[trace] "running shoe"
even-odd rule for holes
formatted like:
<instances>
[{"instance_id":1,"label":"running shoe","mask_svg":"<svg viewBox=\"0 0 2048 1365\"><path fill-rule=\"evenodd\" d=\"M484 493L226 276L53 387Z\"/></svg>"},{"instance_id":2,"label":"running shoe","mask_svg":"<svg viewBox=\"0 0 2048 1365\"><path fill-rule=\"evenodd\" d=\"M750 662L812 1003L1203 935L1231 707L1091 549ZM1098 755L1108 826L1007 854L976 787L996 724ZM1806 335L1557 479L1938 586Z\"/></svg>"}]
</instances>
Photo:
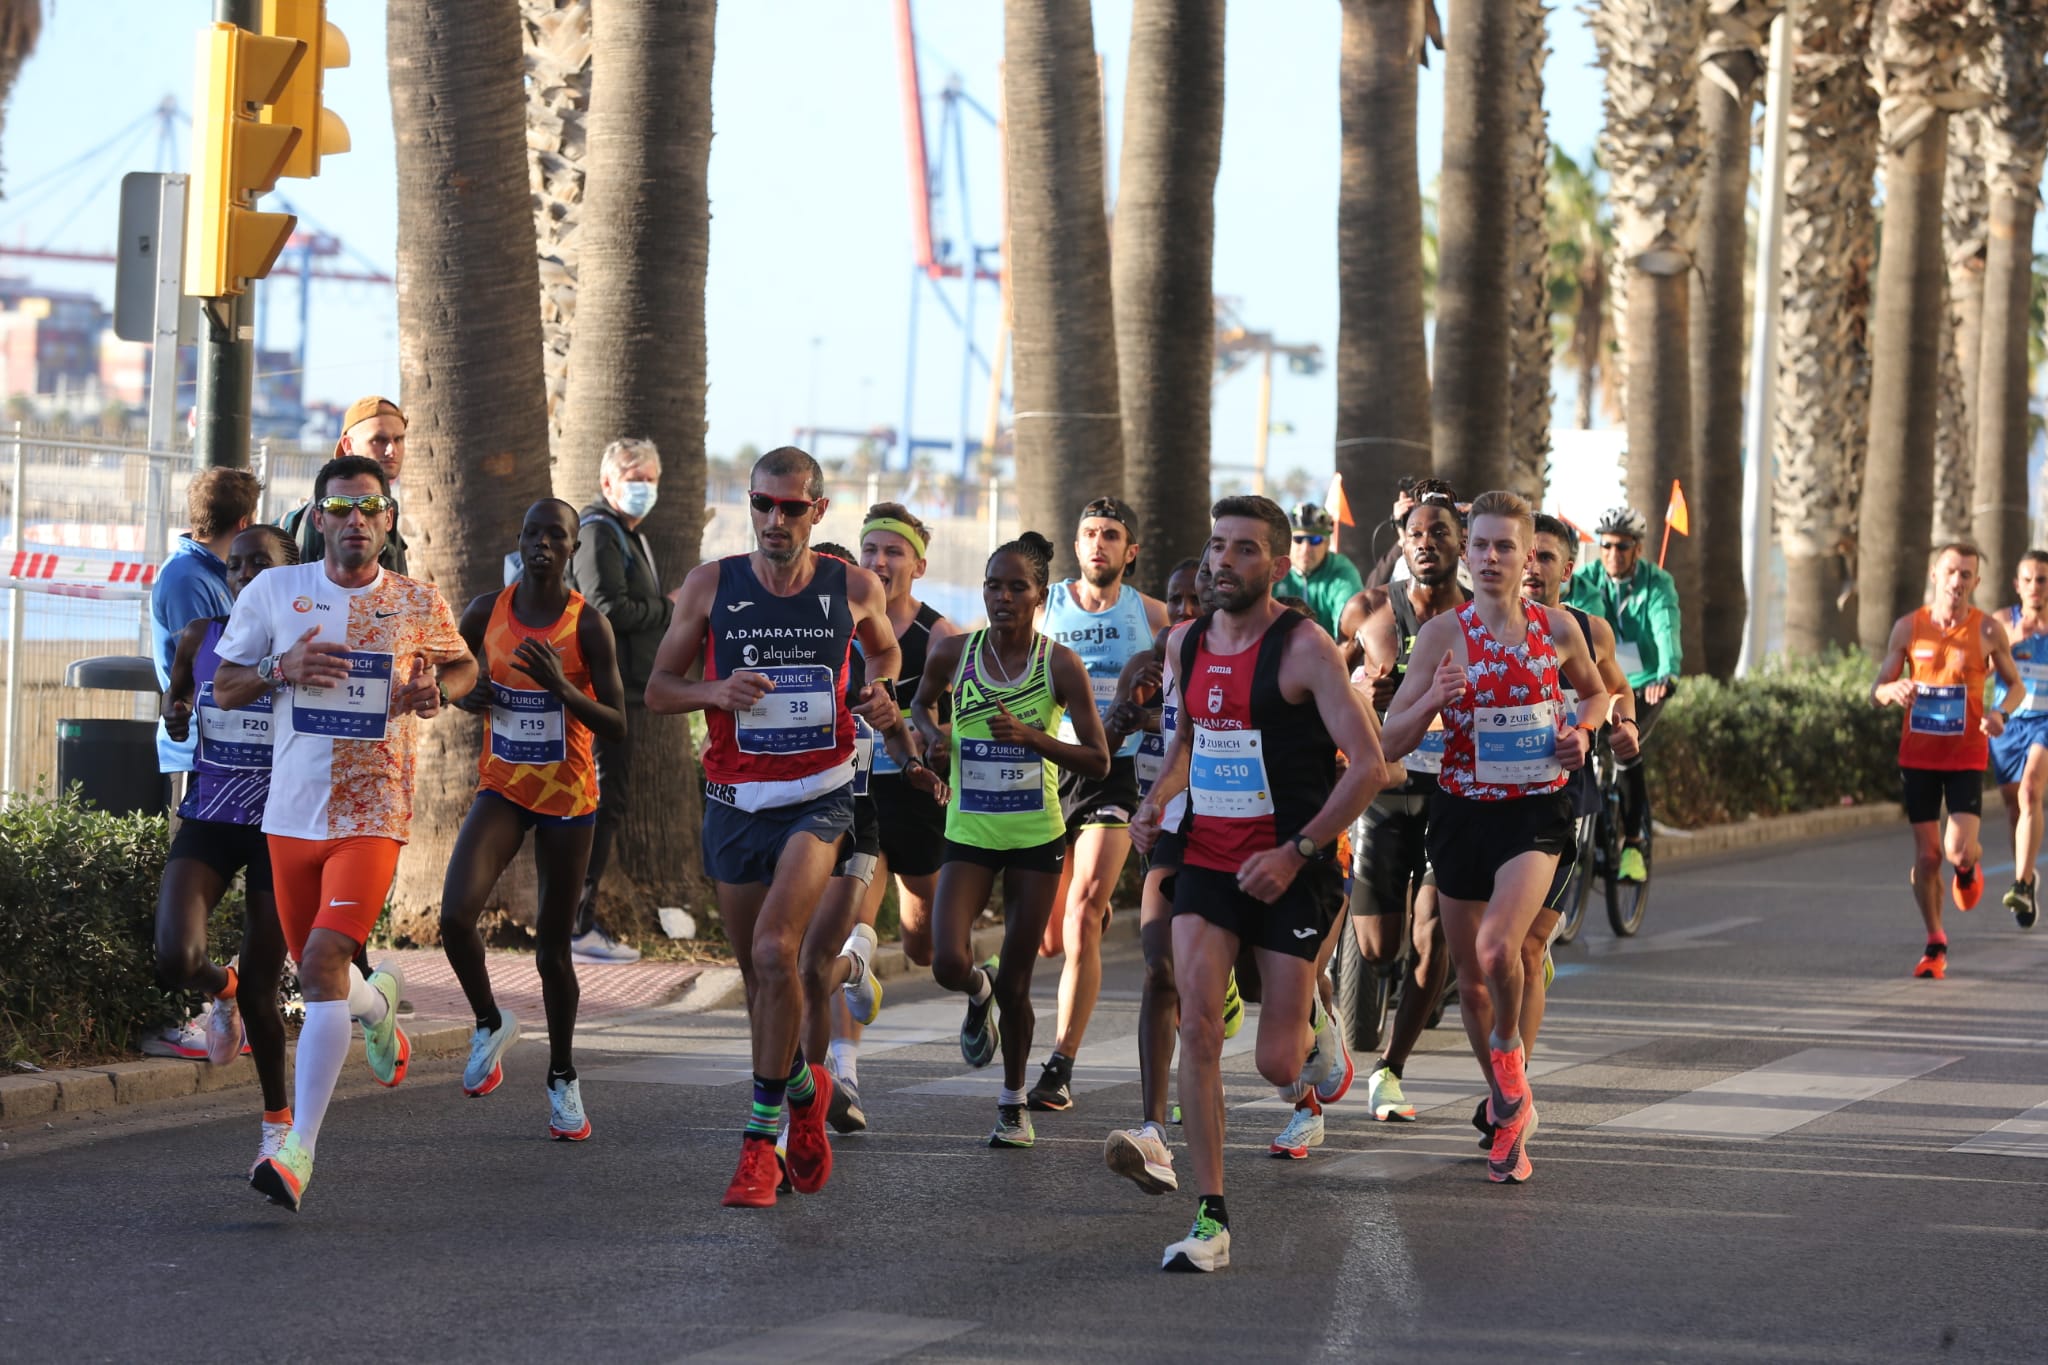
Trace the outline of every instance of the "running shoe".
<instances>
[{"instance_id":1,"label":"running shoe","mask_svg":"<svg viewBox=\"0 0 2048 1365\"><path fill-rule=\"evenodd\" d=\"M1322 1007L1319 1000L1315 1006L1320 1019L1311 1019L1316 1031L1315 1045L1305 1066L1303 1079L1310 1081L1321 1104L1326 1106L1338 1102L1347 1094L1355 1077L1355 1065L1345 1041L1344 1021L1335 1010Z\"/></svg>"},{"instance_id":2,"label":"running shoe","mask_svg":"<svg viewBox=\"0 0 2048 1365\"><path fill-rule=\"evenodd\" d=\"M548 1081L547 1088L550 1109L549 1136L557 1140L581 1142L591 1135L591 1126L581 1100L579 1079L554 1078Z\"/></svg>"},{"instance_id":3,"label":"running shoe","mask_svg":"<svg viewBox=\"0 0 2048 1365\"><path fill-rule=\"evenodd\" d=\"M305 1187L310 1183L313 1166L313 1157L305 1152L296 1133L290 1133L284 1140L275 1154L259 1160L251 1174L250 1184L272 1202L295 1212L299 1211Z\"/></svg>"},{"instance_id":4,"label":"running shoe","mask_svg":"<svg viewBox=\"0 0 2048 1365\"><path fill-rule=\"evenodd\" d=\"M599 929L594 927L589 931L570 940L572 962L585 965L603 965L631 963L640 960L641 952L614 939Z\"/></svg>"},{"instance_id":5,"label":"running shoe","mask_svg":"<svg viewBox=\"0 0 2048 1365\"><path fill-rule=\"evenodd\" d=\"M264 1121L261 1125L261 1136L258 1155L250 1169L252 1180L258 1168L266 1161L278 1154L292 1131L293 1125L289 1122L274 1122Z\"/></svg>"},{"instance_id":6,"label":"running shoe","mask_svg":"<svg viewBox=\"0 0 2048 1365\"><path fill-rule=\"evenodd\" d=\"M764 1137L743 1137L739 1164L722 1200L722 1206L760 1208L775 1206L780 1170L774 1142Z\"/></svg>"},{"instance_id":7,"label":"running shoe","mask_svg":"<svg viewBox=\"0 0 2048 1365\"><path fill-rule=\"evenodd\" d=\"M833 1088L827 1118L834 1130L842 1134L864 1132L868 1126L857 1086L854 1082L838 1076L835 1070Z\"/></svg>"},{"instance_id":8,"label":"running shoe","mask_svg":"<svg viewBox=\"0 0 2048 1365\"><path fill-rule=\"evenodd\" d=\"M1945 980L1947 955L1946 946L1930 944L1911 974L1917 979Z\"/></svg>"},{"instance_id":9,"label":"running shoe","mask_svg":"<svg viewBox=\"0 0 2048 1365\"><path fill-rule=\"evenodd\" d=\"M478 1028L473 1031L468 1058L462 1078L462 1091L470 1097L482 1097L494 1091L503 1081L502 1056L519 1035L519 1023L511 1011L500 1009L500 1026L495 1031Z\"/></svg>"},{"instance_id":10,"label":"running shoe","mask_svg":"<svg viewBox=\"0 0 2048 1365\"><path fill-rule=\"evenodd\" d=\"M1647 881L1647 869L1645 860L1640 849L1633 846L1625 846L1618 861L1617 876L1618 880L1639 883Z\"/></svg>"},{"instance_id":11,"label":"running shoe","mask_svg":"<svg viewBox=\"0 0 2048 1365\"><path fill-rule=\"evenodd\" d=\"M1055 1053L1043 1065L1040 1080L1026 1095L1027 1105L1033 1110L1049 1112L1063 1112L1073 1108L1073 1099L1070 1085L1072 1061Z\"/></svg>"},{"instance_id":12,"label":"running shoe","mask_svg":"<svg viewBox=\"0 0 2048 1365\"><path fill-rule=\"evenodd\" d=\"M1321 1105L1312 1089L1296 1106L1292 1117L1281 1133L1272 1140L1268 1153L1271 1157L1298 1160L1306 1159L1309 1148L1322 1145L1325 1139L1325 1128Z\"/></svg>"},{"instance_id":13,"label":"running shoe","mask_svg":"<svg viewBox=\"0 0 2048 1365\"><path fill-rule=\"evenodd\" d=\"M1169 1245L1165 1250L1161 1269L1173 1272L1212 1272L1229 1266L1230 1233L1227 1227L1208 1215L1205 1206L1199 1206L1188 1235L1180 1241Z\"/></svg>"},{"instance_id":14,"label":"running shoe","mask_svg":"<svg viewBox=\"0 0 2048 1365\"><path fill-rule=\"evenodd\" d=\"M2038 909L2036 902L2036 884L2030 881L2016 881L2003 898L2004 903L2013 913L2017 926L2022 929L2031 929L2037 921Z\"/></svg>"},{"instance_id":15,"label":"running shoe","mask_svg":"<svg viewBox=\"0 0 2048 1365\"><path fill-rule=\"evenodd\" d=\"M175 1057L191 1060L205 1060L210 1056L206 1014L201 1014L186 1019L180 1023L169 1026L143 1040L139 1048L146 1056Z\"/></svg>"},{"instance_id":16,"label":"running shoe","mask_svg":"<svg viewBox=\"0 0 2048 1365\"><path fill-rule=\"evenodd\" d=\"M1368 1104L1374 1119L1384 1122L1413 1122L1416 1118L1416 1110L1413 1104L1407 1101L1398 1077L1389 1066L1380 1065L1371 1072L1368 1079Z\"/></svg>"},{"instance_id":17,"label":"running shoe","mask_svg":"<svg viewBox=\"0 0 2048 1365\"><path fill-rule=\"evenodd\" d=\"M386 997L387 1008L381 1021L375 1026L365 1026L366 1060L378 1084L394 1088L404 1080L409 1066L411 1047L408 1036L398 1025L398 1004L403 985L402 970L394 963L388 961L375 969L367 983Z\"/></svg>"},{"instance_id":18,"label":"running shoe","mask_svg":"<svg viewBox=\"0 0 2048 1365\"><path fill-rule=\"evenodd\" d=\"M1170 1105L1168 1121L1172 1126L1182 1126L1182 1113L1181 1106L1177 1103Z\"/></svg>"},{"instance_id":19,"label":"running shoe","mask_svg":"<svg viewBox=\"0 0 2048 1365\"><path fill-rule=\"evenodd\" d=\"M1035 1133L1027 1106L999 1104L997 1121L988 1139L988 1145L993 1148L1031 1148L1035 1143Z\"/></svg>"},{"instance_id":20,"label":"running shoe","mask_svg":"<svg viewBox=\"0 0 2048 1365\"><path fill-rule=\"evenodd\" d=\"M1556 974L1556 970L1551 950L1546 946L1542 961L1542 969L1544 986L1547 991L1553 984Z\"/></svg>"},{"instance_id":21,"label":"running shoe","mask_svg":"<svg viewBox=\"0 0 2048 1365\"><path fill-rule=\"evenodd\" d=\"M1171 1154L1160 1131L1148 1122L1134 1129L1113 1131L1108 1137L1105 1148L1105 1163L1112 1172L1130 1179L1145 1193L1156 1195L1176 1190L1178 1185Z\"/></svg>"},{"instance_id":22,"label":"running shoe","mask_svg":"<svg viewBox=\"0 0 2048 1365\"><path fill-rule=\"evenodd\" d=\"M865 925L856 925L841 953L853 963L852 973L843 987L845 1002L852 1018L864 1026L872 1025L878 1017L883 997L883 983L874 975L868 957L854 951L854 946L864 933L872 941L874 932Z\"/></svg>"},{"instance_id":23,"label":"running shoe","mask_svg":"<svg viewBox=\"0 0 2048 1365\"><path fill-rule=\"evenodd\" d=\"M797 1193L815 1194L828 1182L834 1160L825 1126L835 1080L822 1065L810 1063L809 1068L816 1092L809 1104L790 1103L790 1125L787 1157L791 1182Z\"/></svg>"},{"instance_id":24,"label":"running shoe","mask_svg":"<svg viewBox=\"0 0 2048 1365\"><path fill-rule=\"evenodd\" d=\"M1233 1038L1241 1029L1244 1018L1244 1004L1234 969L1228 975L1223 1004L1223 1035L1226 1040Z\"/></svg>"},{"instance_id":25,"label":"running shoe","mask_svg":"<svg viewBox=\"0 0 2048 1365\"><path fill-rule=\"evenodd\" d=\"M779 1175L776 1191L778 1196L796 1193L788 1173L787 1153L789 1125L785 1118L776 1139L774 1148Z\"/></svg>"},{"instance_id":26,"label":"running shoe","mask_svg":"<svg viewBox=\"0 0 2048 1365\"><path fill-rule=\"evenodd\" d=\"M245 1028L234 998L215 998L205 1020L206 1058L213 1065L228 1065L245 1049Z\"/></svg>"},{"instance_id":27,"label":"running shoe","mask_svg":"<svg viewBox=\"0 0 2048 1365\"><path fill-rule=\"evenodd\" d=\"M1973 866L1966 870L1958 868L1951 881L1951 890L1953 902L1960 911L1967 912L1975 908L1981 899L1984 880L1979 869Z\"/></svg>"},{"instance_id":28,"label":"running shoe","mask_svg":"<svg viewBox=\"0 0 2048 1365\"><path fill-rule=\"evenodd\" d=\"M1534 1130L1534 1103L1526 1099L1515 1116L1497 1128L1489 1148L1488 1179L1495 1183L1520 1183L1529 1179L1533 1171L1526 1149L1526 1140Z\"/></svg>"},{"instance_id":29,"label":"running shoe","mask_svg":"<svg viewBox=\"0 0 2048 1365\"><path fill-rule=\"evenodd\" d=\"M1479 1146L1483 1150L1490 1150L1496 1127L1492 1119L1490 1098L1481 1098L1472 1117L1472 1125L1480 1134Z\"/></svg>"},{"instance_id":30,"label":"running shoe","mask_svg":"<svg viewBox=\"0 0 2048 1365\"><path fill-rule=\"evenodd\" d=\"M970 997L960 1035L960 1047L963 1058L970 1067L986 1068L1000 1049L1000 1032L996 1014L993 990L993 977L998 965L998 958L992 957L981 967L990 980L991 992L986 1000L976 1004Z\"/></svg>"}]
</instances>

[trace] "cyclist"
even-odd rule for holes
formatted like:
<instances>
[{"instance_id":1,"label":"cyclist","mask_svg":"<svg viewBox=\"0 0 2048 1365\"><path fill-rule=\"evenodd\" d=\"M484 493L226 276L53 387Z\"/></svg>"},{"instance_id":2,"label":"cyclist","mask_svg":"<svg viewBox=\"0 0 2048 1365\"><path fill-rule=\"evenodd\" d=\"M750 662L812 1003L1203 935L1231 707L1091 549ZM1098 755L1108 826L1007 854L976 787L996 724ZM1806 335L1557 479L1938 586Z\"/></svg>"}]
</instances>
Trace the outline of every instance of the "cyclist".
<instances>
[{"instance_id":1,"label":"cyclist","mask_svg":"<svg viewBox=\"0 0 2048 1365\"><path fill-rule=\"evenodd\" d=\"M1331 513L1316 503L1304 502L1290 512L1292 569L1274 588L1274 598L1298 597L1308 602L1308 614L1333 638L1338 637L1340 617L1347 602L1364 587L1354 562L1335 549L1336 525Z\"/></svg>"},{"instance_id":2,"label":"cyclist","mask_svg":"<svg viewBox=\"0 0 2048 1365\"><path fill-rule=\"evenodd\" d=\"M2036 865L2042 841L2044 794L2048 794L2048 551L2033 549L2022 556L2013 583L2019 601L1999 616L2026 689L2017 709L1999 737L1990 743L1992 759L2013 833L2015 857L2013 885L2003 898L2020 928L2032 928L2038 916Z\"/></svg>"},{"instance_id":3,"label":"cyclist","mask_svg":"<svg viewBox=\"0 0 2048 1365\"><path fill-rule=\"evenodd\" d=\"M1642 514L1623 504L1603 513L1595 529L1599 560L1576 570L1564 595L1565 604L1606 620L1616 635L1616 660L1633 694L1639 744L1647 740L1665 703L1675 690L1681 667L1680 605L1672 575L1641 557L1649 525ZM1640 753L1619 765L1625 845L1617 868L1621 880L1643 881L1648 873L1641 849L1649 818L1647 783Z\"/></svg>"}]
</instances>

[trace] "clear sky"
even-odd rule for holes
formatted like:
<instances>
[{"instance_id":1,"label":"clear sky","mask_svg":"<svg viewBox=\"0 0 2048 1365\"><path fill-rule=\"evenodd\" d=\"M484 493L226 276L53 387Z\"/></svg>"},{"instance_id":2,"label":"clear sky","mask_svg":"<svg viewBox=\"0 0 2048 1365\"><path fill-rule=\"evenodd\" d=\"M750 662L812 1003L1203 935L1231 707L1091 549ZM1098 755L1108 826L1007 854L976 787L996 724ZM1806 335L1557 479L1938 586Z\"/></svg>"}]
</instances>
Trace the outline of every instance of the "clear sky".
<instances>
[{"instance_id":1,"label":"clear sky","mask_svg":"<svg viewBox=\"0 0 2048 1365\"><path fill-rule=\"evenodd\" d=\"M898 426L904 405L912 250L901 85L887 0L726 0L718 16L711 188L713 231L708 300L711 452L786 441L797 426ZM1225 135L1217 199L1216 292L1236 299L1249 326L1335 349L1339 9L1334 0L1240 0L1229 9ZM190 108L197 29L211 17L209 0L62 0L15 89L0 150L8 198L0 203L0 245L85 250L112 247L120 172L185 168L190 131L180 129L170 165L161 164L150 111L167 94ZM331 0L330 16L350 37L354 65L328 74L327 102L351 127L353 152L327 161L319 180L280 182L302 219L340 237L361 260L389 272L395 263L395 179L380 0ZM339 402L398 385L395 297L375 286L320 284L313 295L307 397ZM944 86L952 79L985 108L997 108L1002 23L999 0L917 0L928 136L937 143ZM1577 156L1591 148L1601 116L1592 42L1574 5L1552 13L1549 113L1553 139ZM928 292L921 304L915 411L919 437L951 439L960 419L961 335ZM1317 377L1278 376L1273 417L1294 429L1272 438L1275 477L1296 465L1327 476L1336 399L1329 369ZM1000 226L994 131L970 112L963 128L973 238L993 244ZM1107 80L1112 167L1121 130L1130 0L1095 0L1094 17ZM1244 373L1216 388L1214 454L1218 462L1248 461L1255 422L1254 377ZM112 269L0 258L0 272L112 297ZM1436 53L1422 79L1420 155L1425 184L1440 164L1443 62ZM271 290L269 344L288 345L296 332L296 284L283 280ZM978 322L984 349L992 342L994 293L983 291ZM978 433L983 389L970 398ZM959 236L949 216L937 235Z\"/></svg>"}]
</instances>

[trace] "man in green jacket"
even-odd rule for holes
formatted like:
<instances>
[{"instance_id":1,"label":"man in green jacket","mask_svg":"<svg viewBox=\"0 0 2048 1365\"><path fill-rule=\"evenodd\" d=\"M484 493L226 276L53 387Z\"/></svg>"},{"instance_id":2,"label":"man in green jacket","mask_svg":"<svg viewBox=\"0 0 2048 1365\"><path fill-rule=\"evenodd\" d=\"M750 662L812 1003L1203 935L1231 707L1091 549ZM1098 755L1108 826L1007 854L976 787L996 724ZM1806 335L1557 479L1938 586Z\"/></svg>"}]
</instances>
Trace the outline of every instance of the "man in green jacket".
<instances>
[{"instance_id":1,"label":"man in green jacket","mask_svg":"<svg viewBox=\"0 0 2048 1365\"><path fill-rule=\"evenodd\" d=\"M1294 508L1290 516L1292 531L1291 571L1273 590L1276 597L1295 596L1308 602L1313 619L1335 639L1344 606L1364 587L1361 576L1352 561L1332 548L1335 535L1335 521L1329 512L1315 503L1303 503Z\"/></svg>"},{"instance_id":2,"label":"man in green jacket","mask_svg":"<svg viewBox=\"0 0 2048 1365\"><path fill-rule=\"evenodd\" d=\"M1635 694L1639 742L1647 740L1681 670L1680 605L1672 576L1640 556L1648 528L1645 517L1624 505L1604 513L1595 529L1599 558L1574 572L1566 600L1571 606L1606 619L1615 630L1617 661ZM1648 811L1647 784L1640 753L1634 761L1619 765L1626 843L1618 871L1623 880L1645 880L1647 873L1641 849Z\"/></svg>"}]
</instances>

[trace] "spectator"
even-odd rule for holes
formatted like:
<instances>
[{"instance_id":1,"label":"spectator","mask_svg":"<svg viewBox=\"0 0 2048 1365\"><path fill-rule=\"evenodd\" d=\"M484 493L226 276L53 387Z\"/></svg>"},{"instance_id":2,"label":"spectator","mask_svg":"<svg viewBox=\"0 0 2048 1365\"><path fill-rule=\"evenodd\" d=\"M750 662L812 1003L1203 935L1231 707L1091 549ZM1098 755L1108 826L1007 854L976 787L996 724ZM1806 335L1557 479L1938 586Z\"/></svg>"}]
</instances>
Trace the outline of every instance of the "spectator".
<instances>
[{"instance_id":1,"label":"spectator","mask_svg":"<svg viewBox=\"0 0 2048 1365\"><path fill-rule=\"evenodd\" d=\"M1344 605L1363 588L1360 572L1348 558L1334 549L1335 523L1330 513L1316 503L1302 503L1292 511L1292 569L1272 590L1275 597L1293 596L1305 599L1310 605L1312 618L1334 639Z\"/></svg>"},{"instance_id":2,"label":"spectator","mask_svg":"<svg viewBox=\"0 0 2048 1365\"><path fill-rule=\"evenodd\" d=\"M573 581L586 600L608 619L615 637L627 711L626 741L595 740L600 802L594 839L571 946L574 961L597 964L637 960L638 951L617 941L598 926L595 915L598 893L614 839L630 802L629 744L636 729L646 723L644 695L656 652L670 622L674 603L664 594L648 543L637 529L656 503L661 466L655 443L642 437L612 441L601 457L600 496L582 509Z\"/></svg>"},{"instance_id":3,"label":"spectator","mask_svg":"<svg viewBox=\"0 0 2048 1365\"><path fill-rule=\"evenodd\" d=\"M187 493L189 530L179 538L157 575L150 602L153 657L161 691L169 686L171 665L181 633L193 620L228 615L234 601L228 585L226 556L237 533L252 523L262 486L254 474L242 469L211 467L193 477ZM180 742L171 740L159 722L158 741L160 771L167 773L192 771L196 737Z\"/></svg>"},{"instance_id":4,"label":"spectator","mask_svg":"<svg viewBox=\"0 0 2048 1365\"><path fill-rule=\"evenodd\" d=\"M398 503L399 513L379 561L384 568L399 574L407 573L407 543L403 534L405 495L401 489L401 476L405 455L407 419L398 405L384 397L370 396L357 399L344 413L342 434L334 449L335 458L351 454L372 456L384 471L390 494ZM319 562L324 556L324 540L307 514L310 502L290 511L277 523L297 538L303 563ZM325 489L316 486L313 497L317 499Z\"/></svg>"}]
</instances>

